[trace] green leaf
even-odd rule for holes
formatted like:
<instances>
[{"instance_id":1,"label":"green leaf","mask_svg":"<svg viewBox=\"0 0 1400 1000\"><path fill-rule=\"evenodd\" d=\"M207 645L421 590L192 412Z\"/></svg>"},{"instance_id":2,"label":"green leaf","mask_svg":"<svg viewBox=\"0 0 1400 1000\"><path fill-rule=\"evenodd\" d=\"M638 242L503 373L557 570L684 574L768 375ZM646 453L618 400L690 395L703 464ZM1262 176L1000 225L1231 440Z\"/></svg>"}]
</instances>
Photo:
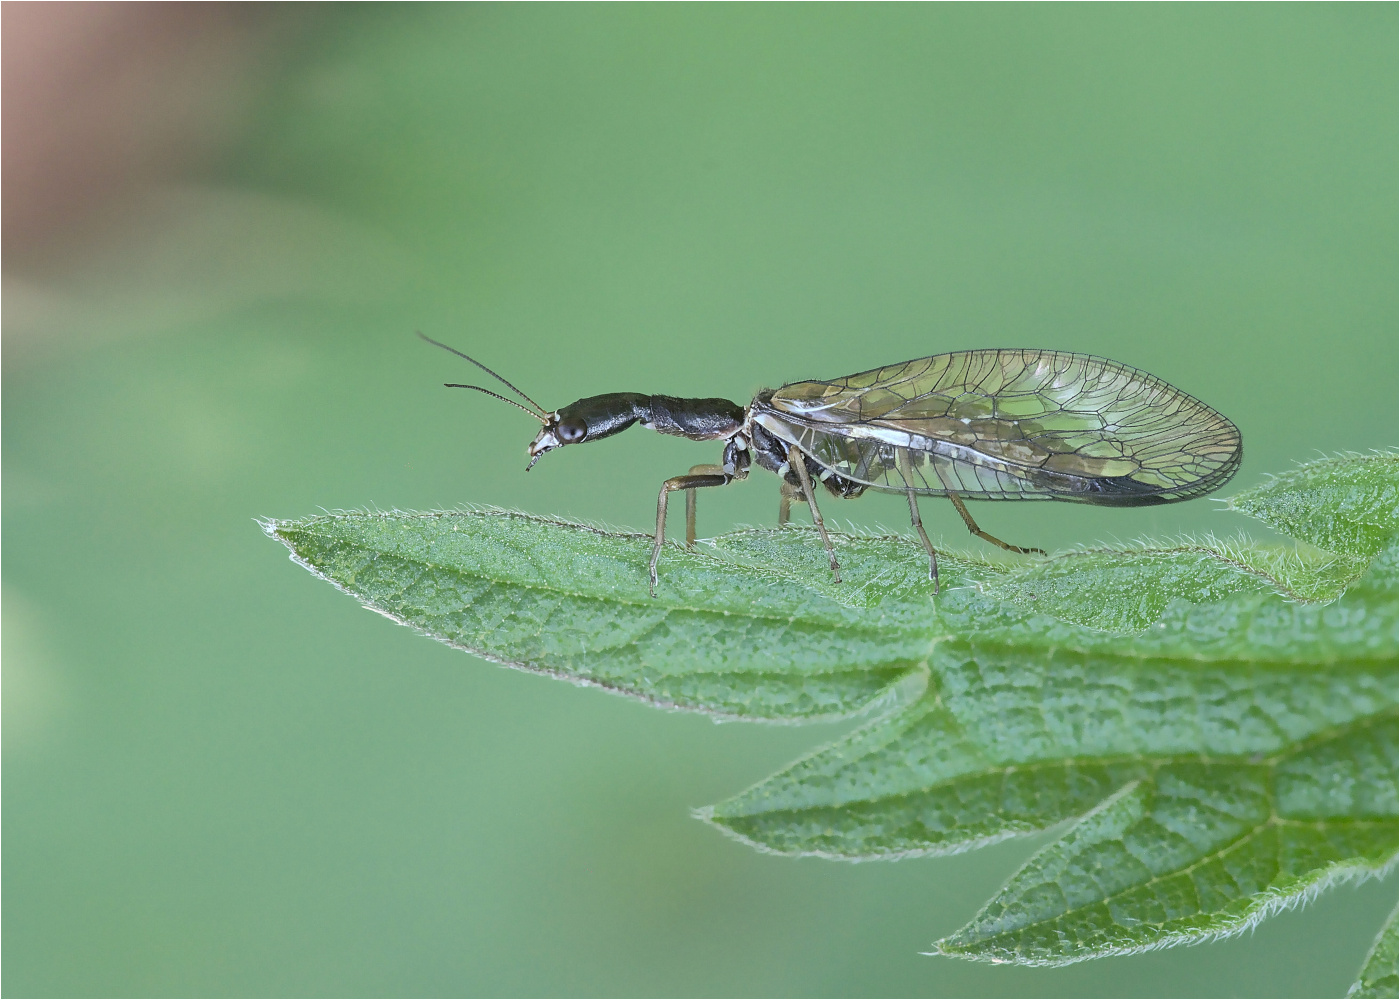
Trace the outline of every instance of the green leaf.
<instances>
[{"instance_id":1,"label":"green leaf","mask_svg":"<svg viewBox=\"0 0 1400 1000\"><path fill-rule=\"evenodd\" d=\"M1297 751L1255 763L1182 761L1161 764L1101 803L1062 838L1037 854L965 928L934 945L938 952L989 961L1052 965L1139 951L1236 933L1333 881L1377 872L1394 856L1398 833L1395 797L1396 715L1392 712L1357 723Z\"/></svg>"},{"instance_id":2,"label":"green leaf","mask_svg":"<svg viewBox=\"0 0 1400 1000\"><path fill-rule=\"evenodd\" d=\"M1349 455L1312 462L1272 478L1265 485L1240 493L1228 501L1230 509L1258 518L1285 534L1329 551L1365 557L1381 551L1396 534L1400 495L1397 485L1397 456L1391 453L1365 456Z\"/></svg>"},{"instance_id":3,"label":"green leaf","mask_svg":"<svg viewBox=\"0 0 1400 1000\"><path fill-rule=\"evenodd\" d=\"M1306 464L1228 500L1230 509L1251 515L1320 550L1255 545L1247 541L1189 540L1175 546L1086 550L1059 554L1005 575L987 589L990 594L1096 629L1126 633L1141 632L1157 622L1171 599L1207 604L1229 594L1256 591L1271 592L1293 601L1324 604L1335 600L1364 573L1375 556L1385 550L1397 534L1397 457L1386 454L1332 458Z\"/></svg>"},{"instance_id":4,"label":"green leaf","mask_svg":"<svg viewBox=\"0 0 1400 1000\"><path fill-rule=\"evenodd\" d=\"M1397 939L1397 921L1400 917L1400 910L1394 911L1378 936L1364 963L1357 980L1348 991L1347 997L1376 998L1393 998L1400 994L1400 972L1397 968L1397 953L1400 949L1400 943Z\"/></svg>"},{"instance_id":5,"label":"green leaf","mask_svg":"<svg viewBox=\"0 0 1400 1000\"><path fill-rule=\"evenodd\" d=\"M1335 881L1382 869L1395 859L1397 836L1397 573L1395 456L1333 458L1303 466L1230 503L1305 542L1298 548L1217 539L1062 553L1043 560L1000 561L940 553L943 591L933 595L920 545L905 537L835 535L845 584L832 581L820 540L810 528L751 529L663 552L658 595L647 592L650 538L502 511L347 513L263 524L301 563L381 614L487 659L678 707L739 719L796 722L868 712L873 720L730 800L700 813L721 830L763 851L858 859L955 852L1009 836L1062 828L969 924L934 947L941 954L1029 964L1057 964L1232 934Z\"/></svg>"},{"instance_id":6,"label":"green leaf","mask_svg":"<svg viewBox=\"0 0 1400 1000\"><path fill-rule=\"evenodd\" d=\"M418 514L351 513L264 523L265 531L287 544L296 560L382 614L491 661L632 695L663 706L696 709L727 717L787 721L847 715L922 683L923 664L939 634L926 586L914 602L891 599L888 616L849 606L777 571L754 567L742 571L706 551L668 548L656 600L648 594L649 537L601 532L584 526L498 511ZM779 532L794 559L809 550L797 532ZM853 567L877 556L855 546L848 552Z\"/></svg>"},{"instance_id":7,"label":"green leaf","mask_svg":"<svg viewBox=\"0 0 1400 1000\"><path fill-rule=\"evenodd\" d=\"M1043 830L1084 813L1121 788L1183 762L1266 761L1338 729L1395 716L1394 664L1358 659L1321 672L1312 666L1157 658L1126 661L1119 657L1057 650L1034 654L948 642L931 659L934 676L924 697L891 716L878 720L704 814L709 821L761 849L783 854L813 854L854 859L954 852L1012 835ZM1393 765L1385 773L1394 794Z\"/></svg>"},{"instance_id":8,"label":"green leaf","mask_svg":"<svg viewBox=\"0 0 1400 1000\"><path fill-rule=\"evenodd\" d=\"M1374 553L1359 557L1211 539L1168 547L1088 550L1058 554L996 580L986 590L994 596L1049 613L1062 620L1096 629L1127 634L1143 631L1159 621L1171 600L1181 600L1195 604L1211 603L1233 593L1271 592L1292 601L1321 604L1335 600L1366 570Z\"/></svg>"}]
</instances>

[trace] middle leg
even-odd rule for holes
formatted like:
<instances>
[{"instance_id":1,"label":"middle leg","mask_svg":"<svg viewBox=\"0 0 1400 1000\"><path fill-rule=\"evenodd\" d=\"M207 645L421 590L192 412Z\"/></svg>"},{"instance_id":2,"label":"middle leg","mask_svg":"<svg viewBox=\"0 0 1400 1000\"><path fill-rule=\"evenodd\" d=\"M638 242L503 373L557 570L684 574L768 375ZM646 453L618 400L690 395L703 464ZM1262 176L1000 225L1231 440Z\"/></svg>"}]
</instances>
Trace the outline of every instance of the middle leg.
<instances>
[{"instance_id":1,"label":"middle leg","mask_svg":"<svg viewBox=\"0 0 1400 1000\"><path fill-rule=\"evenodd\" d=\"M930 560L929 579L934 583L933 591L936 596L939 591L939 579L936 552L923 527L917 503L911 454L908 449L901 449L899 453L901 475L905 483L912 524L916 530Z\"/></svg>"},{"instance_id":2,"label":"middle leg","mask_svg":"<svg viewBox=\"0 0 1400 1000\"><path fill-rule=\"evenodd\" d=\"M785 481L780 479L780 499L778 521L779 527L789 523L791 506L792 501L805 502L805 498L802 493L800 487L795 487Z\"/></svg>"},{"instance_id":3,"label":"middle leg","mask_svg":"<svg viewBox=\"0 0 1400 1000\"><path fill-rule=\"evenodd\" d=\"M788 463L797 474L807 503L829 556L830 567L836 583L841 583L838 561L826 530L823 519L815 500L811 480L806 468L806 458L794 444L788 448Z\"/></svg>"},{"instance_id":4,"label":"middle leg","mask_svg":"<svg viewBox=\"0 0 1400 1000\"><path fill-rule=\"evenodd\" d=\"M932 545L921 521L915 493L912 489L906 492L910 510L912 523L918 534L929 557L929 578L933 584L933 592L936 596L939 592L939 577L936 551Z\"/></svg>"}]
</instances>

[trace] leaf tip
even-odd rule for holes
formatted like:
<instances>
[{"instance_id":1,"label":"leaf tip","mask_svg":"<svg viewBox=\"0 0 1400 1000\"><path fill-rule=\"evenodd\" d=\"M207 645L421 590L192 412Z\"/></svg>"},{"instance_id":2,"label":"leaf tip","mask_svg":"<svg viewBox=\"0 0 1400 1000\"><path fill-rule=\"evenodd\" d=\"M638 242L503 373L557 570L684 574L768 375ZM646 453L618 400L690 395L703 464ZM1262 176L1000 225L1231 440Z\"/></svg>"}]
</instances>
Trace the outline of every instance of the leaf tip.
<instances>
[{"instance_id":1,"label":"leaf tip","mask_svg":"<svg viewBox=\"0 0 1400 1000\"><path fill-rule=\"evenodd\" d=\"M284 541L283 536L279 533L287 522L275 518L259 517L252 518L265 535L280 541Z\"/></svg>"},{"instance_id":2,"label":"leaf tip","mask_svg":"<svg viewBox=\"0 0 1400 1000\"><path fill-rule=\"evenodd\" d=\"M1018 964L1015 958L1008 957L998 952L993 952L969 946L969 942L959 940L960 932L934 941L929 950L919 953L927 957L956 958L998 965Z\"/></svg>"}]
</instances>

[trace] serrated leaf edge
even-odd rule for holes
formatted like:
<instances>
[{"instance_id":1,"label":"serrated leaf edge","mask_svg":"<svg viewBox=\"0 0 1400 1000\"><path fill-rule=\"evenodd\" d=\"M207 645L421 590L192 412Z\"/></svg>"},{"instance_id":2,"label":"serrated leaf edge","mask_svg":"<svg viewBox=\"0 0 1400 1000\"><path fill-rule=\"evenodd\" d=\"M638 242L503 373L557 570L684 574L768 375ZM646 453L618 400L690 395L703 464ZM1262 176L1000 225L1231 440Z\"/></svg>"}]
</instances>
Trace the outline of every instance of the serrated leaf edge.
<instances>
[{"instance_id":1,"label":"serrated leaf edge","mask_svg":"<svg viewBox=\"0 0 1400 1000\"><path fill-rule=\"evenodd\" d=\"M780 726L793 726L858 719L895 710L905 702L902 692L910 675L919 674L918 669L908 671L854 711L788 718L743 715L658 699L634 690L533 663L506 659L495 654L436 634L370 601L326 574L298 554L290 541L278 532L283 526L301 526L314 519L254 518L262 531L288 549L290 560L353 599L365 609L437 642L507 668L564 681L581 688L595 689L669 712L704 715L718 723L741 722ZM390 512L366 511L332 512L313 520L332 520L351 515L392 517L401 516L432 517L452 511L410 513L398 510ZM585 524L562 521L504 510L480 511L522 518L536 522L584 529L598 534L609 535L608 531ZM588 597L562 589L536 587L514 581L493 581L525 589L548 590L580 597ZM709 610L667 604L667 610L706 614L714 614ZM651 537L635 534L639 539Z\"/></svg>"},{"instance_id":2,"label":"serrated leaf edge","mask_svg":"<svg viewBox=\"0 0 1400 1000\"><path fill-rule=\"evenodd\" d=\"M1380 866L1332 863L1319 870L1320 874L1296 891L1263 890L1254 897L1258 901L1243 918L1211 929L1194 932L1173 931L1140 945L1120 948L1092 948L1076 954L1051 958L1031 957L1009 957L943 948L944 939L934 943L933 950L919 953L931 957L950 957L990 964L1035 967L1060 967L1101 958L1134 955L1180 946L1192 946L1235 937L1251 930L1269 917L1307 904L1333 886L1384 878L1397 867L1397 856L1393 855Z\"/></svg>"},{"instance_id":3,"label":"serrated leaf edge","mask_svg":"<svg viewBox=\"0 0 1400 1000\"><path fill-rule=\"evenodd\" d=\"M995 951L979 952L950 945L951 940L971 925L935 942L931 951L920 953L930 956L954 957L992 964L1007 964L1037 967L1063 966L1097 958L1137 954L1182 945L1191 945L1238 936L1274 914L1306 904L1333 885L1382 877L1397 866L1397 855L1393 854L1380 865L1345 862L1331 862L1300 877L1301 886L1292 890L1266 888L1250 897L1249 911L1242 917L1222 917L1219 926L1204 930L1168 932L1144 944L1125 947L1089 947L1072 955L1054 956L1011 956ZM1284 825L1315 825L1316 821L1292 820L1273 816L1236 838L1228 845L1167 874L1174 876L1193 869L1210 860L1226 855L1270 827ZM1071 829L1090 816L1106 809L1138 787L1142 779L1130 782L1099 802L1090 810L1070 820ZM1307 744L1323 742L1331 736L1316 733L1312 738L1273 759L1282 760L1305 748ZM1021 872L1019 868L991 899L996 900ZM1146 882L1130 887L1136 890L1166 876L1156 876ZM1364 721L1358 720L1331 732L1348 729ZM1120 893L1114 893L1093 902L1104 903ZM1388 818L1364 823L1395 823ZM1367 721L1380 718L1379 714L1369 717ZM1151 922L1144 921L1140 926L1152 926ZM1049 850L1058 840L1041 850Z\"/></svg>"}]
</instances>

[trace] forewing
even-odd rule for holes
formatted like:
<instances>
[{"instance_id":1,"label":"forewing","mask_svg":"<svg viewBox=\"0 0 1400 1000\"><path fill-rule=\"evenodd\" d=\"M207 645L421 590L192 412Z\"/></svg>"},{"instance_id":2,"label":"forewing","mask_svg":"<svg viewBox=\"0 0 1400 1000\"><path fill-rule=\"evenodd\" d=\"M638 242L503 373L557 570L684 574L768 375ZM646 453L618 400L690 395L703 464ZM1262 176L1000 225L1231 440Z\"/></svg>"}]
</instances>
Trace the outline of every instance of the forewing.
<instances>
[{"instance_id":1,"label":"forewing","mask_svg":"<svg viewBox=\"0 0 1400 1000\"><path fill-rule=\"evenodd\" d=\"M773 393L769 406L793 432L785 435L834 472L881 489L960 494L980 499L1047 497L1111 504L1160 503L1204 494L1220 486L1238 467L1242 448L1238 428L1212 408L1146 372L1093 356L1049 351L989 350L944 354L877 369L836 380L795 383Z\"/></svg>"}]
</instances>

